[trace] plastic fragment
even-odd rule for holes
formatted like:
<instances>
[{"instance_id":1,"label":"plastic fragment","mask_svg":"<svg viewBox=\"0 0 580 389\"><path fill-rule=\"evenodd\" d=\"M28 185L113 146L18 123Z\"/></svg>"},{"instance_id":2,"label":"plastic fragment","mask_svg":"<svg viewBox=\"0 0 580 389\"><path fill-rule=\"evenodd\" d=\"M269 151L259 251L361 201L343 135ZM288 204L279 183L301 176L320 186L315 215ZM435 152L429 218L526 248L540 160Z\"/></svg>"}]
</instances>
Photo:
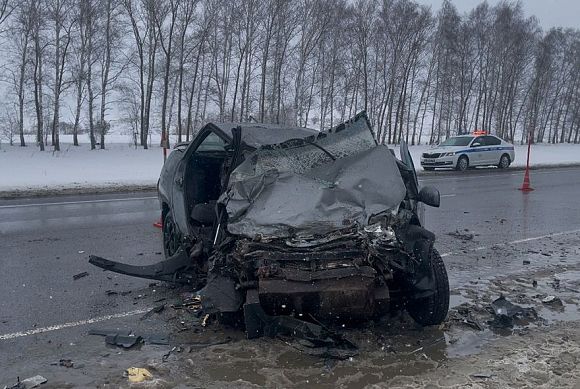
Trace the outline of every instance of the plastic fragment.
<instances>
[{"instance_id":1,"label":"plastic fragment","mask_svg":"<svg viewBox=\"0 0 580 389\"><path fill-rule=\"evenodd\" d=\"M85 277L89 275L89 273L85 271L85 272L80 273L75 275L73 275L73 280L77 280L81 278Z\"/></svg>"},{"instance_id":2,"label":"plastic fragment","mask_svg":"<svg viewBox=\"0 0 580 389\"><path fill-rule=\"evenodd\" d=\"M127 375L129 382L136 383L142 382L153 378L153 375L146 369L145 368L141 368L131 367L126 370Z\"/></svg>"}]
</instances>

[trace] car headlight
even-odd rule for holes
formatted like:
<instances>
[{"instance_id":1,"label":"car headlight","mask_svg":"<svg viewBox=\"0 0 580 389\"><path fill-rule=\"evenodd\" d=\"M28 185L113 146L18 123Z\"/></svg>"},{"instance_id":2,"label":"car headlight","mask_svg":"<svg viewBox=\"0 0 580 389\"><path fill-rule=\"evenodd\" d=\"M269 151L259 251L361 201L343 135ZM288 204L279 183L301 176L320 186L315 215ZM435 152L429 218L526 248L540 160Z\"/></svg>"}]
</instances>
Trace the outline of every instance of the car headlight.
<instances>
[{"instance_id":1,"label":"car headlight","mask_svg":"<svg viewBox=\"0 0 580 389\"><path fill-rule=\"evenodd\" d=\"M447 157L445 156L454 156L455 154L455 152L447 152L449 153L445 153L441 156Z\"/></svg>"}]
</instances>

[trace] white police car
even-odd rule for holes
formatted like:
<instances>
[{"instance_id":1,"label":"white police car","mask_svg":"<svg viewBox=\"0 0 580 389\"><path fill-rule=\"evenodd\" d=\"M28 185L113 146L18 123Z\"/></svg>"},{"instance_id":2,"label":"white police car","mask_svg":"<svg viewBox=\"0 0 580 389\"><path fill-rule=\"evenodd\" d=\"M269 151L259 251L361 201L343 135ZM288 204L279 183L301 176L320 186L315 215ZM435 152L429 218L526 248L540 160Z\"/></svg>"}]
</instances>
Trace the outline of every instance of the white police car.
<instances>
[{"instance_id":1,"label":"white police car","mask_svg":"<svg viewBox=\"0 0 580 389\"><path fill-rule=\"evenodd\" d=\"M481 166L496 166L500 168L507 168L513 161L515 157L514 146L511 144L493 135L488 135L482 131L477 131L470 135L462 135L449 138L437 146L422 154L420 162L422 167L426 170L433 170L440 167L449 167L457 170L464 171L470 167Z\"/></svg>"}]
</instances>

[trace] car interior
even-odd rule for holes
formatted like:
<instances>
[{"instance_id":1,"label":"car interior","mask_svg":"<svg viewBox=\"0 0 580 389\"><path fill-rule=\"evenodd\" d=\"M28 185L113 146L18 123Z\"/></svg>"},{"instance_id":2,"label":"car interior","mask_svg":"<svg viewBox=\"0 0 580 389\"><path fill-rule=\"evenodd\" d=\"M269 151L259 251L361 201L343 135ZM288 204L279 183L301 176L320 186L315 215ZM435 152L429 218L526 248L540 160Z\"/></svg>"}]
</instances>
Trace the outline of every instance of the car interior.
<instances>
[{"instance_id":1,"label":"car interior","mask_svg":"<svg viewBox=\"0 0 580 389\"><path fill-rule=\"evenodd\" d=\"M225 141L220 138L214 133L209 133L208 135L191 155L188 161L184 174L184 182L185 196L186 203L189 208L190 221L193 226L208 228L212 228L217 220L216 203L224 188L227 171L228 161L233 153L227 150Z\"/></svg>"}]
</instances>

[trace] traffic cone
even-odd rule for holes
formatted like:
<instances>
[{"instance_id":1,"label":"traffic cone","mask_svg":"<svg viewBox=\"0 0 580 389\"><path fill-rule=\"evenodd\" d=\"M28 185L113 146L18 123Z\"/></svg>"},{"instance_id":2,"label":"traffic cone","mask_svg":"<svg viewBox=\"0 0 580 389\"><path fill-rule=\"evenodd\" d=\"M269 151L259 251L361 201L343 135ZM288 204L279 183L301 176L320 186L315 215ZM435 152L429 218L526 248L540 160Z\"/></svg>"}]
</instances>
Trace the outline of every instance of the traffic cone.
<instances>
[{"instance_id":1,"label":"traffic cone","mask_svg":"<svg viewBox=\"0 0 580 389\"><path fill-rule=\"evenodd\" d=\"M162 218L160 217L157 221L153 223L153 226L161 229L163 227Z\"/></svg>"},{"instance_id":2,"label":"traffic cone","mask_svg":"<svg viewBox=\"0 0 580 389\"><path fill-rule=\"evenodd\" d=\"M521 188L518 189L525 192L533 191L534 190L530 185L529 168L526 167L524 177L523 183Z\"/></svg>"}]
</instances>

